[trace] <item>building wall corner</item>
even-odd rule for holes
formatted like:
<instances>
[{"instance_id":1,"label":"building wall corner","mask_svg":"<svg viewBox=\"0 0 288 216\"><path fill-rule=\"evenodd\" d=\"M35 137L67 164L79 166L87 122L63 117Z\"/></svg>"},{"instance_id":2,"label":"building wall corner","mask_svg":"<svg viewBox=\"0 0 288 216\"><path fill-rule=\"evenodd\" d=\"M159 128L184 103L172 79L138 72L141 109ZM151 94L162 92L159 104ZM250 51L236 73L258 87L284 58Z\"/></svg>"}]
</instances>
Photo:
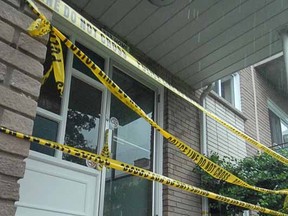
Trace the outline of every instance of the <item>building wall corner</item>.
<instances>
[{"instance_id":1,"label":"building wall corner","mask_svg":"<svg viewBox=\"0 0 288 216\"><path fill-rule=\"evenodd\" d=\"M41 83L40 82L43 72L43 63L46 53L46 44L48 40L48 36L40 39L33 38L28 35L26 29L35 18L28 8L22 0L2 0L0 3L0 99L0 125L24 133L31 134L33 127L33 121L36 114L37 103L37 99L39 95ZM19 192L20 188L18 182L24 175L25 167L25 163L24 159L28 157L30 145L28 141L18 139L4 134L0 134L0 210L0 216L10 216L15 215L16 209L15 202L19 200ZM46 17L53 14L45 10Z\"/></svg>"}]
</instances>

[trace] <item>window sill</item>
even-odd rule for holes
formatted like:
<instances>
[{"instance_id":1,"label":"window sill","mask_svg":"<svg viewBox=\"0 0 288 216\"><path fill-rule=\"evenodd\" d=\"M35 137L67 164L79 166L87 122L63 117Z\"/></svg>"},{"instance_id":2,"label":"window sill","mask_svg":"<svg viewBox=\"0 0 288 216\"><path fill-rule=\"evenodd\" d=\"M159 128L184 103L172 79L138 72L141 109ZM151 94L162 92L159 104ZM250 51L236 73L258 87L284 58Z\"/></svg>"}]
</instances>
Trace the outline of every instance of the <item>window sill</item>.
<instances>
[{"instance_id":1,"label":"window sill","mask_svg":"<svg viewBox=\"0 0 288 216\"><path fill-rule=\"evenodd\" d=\"M247 119L241 111L237 109L231 104L227 101L214 92L212 90L209 94L210 98L211 97L223 105L239 117L243 119L245 122Z\"/></svg>"}]
</instances>

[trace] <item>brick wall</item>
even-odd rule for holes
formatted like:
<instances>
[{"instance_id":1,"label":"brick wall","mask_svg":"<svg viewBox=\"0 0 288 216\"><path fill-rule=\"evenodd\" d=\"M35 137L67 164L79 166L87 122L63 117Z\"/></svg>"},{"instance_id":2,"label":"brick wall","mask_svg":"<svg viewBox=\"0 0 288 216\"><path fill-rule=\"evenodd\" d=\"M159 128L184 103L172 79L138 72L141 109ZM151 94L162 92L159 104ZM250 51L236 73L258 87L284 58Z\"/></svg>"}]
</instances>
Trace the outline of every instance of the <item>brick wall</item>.
<instances>
[{"instance_id":1,"label":"brick wall","mask_svg":"<svg viewBox=\"0 0 288 216\"><path fill-rule=\"evenodd\" d=\"M200 152L199 145L199 119L198 112L195 107L192 106L171 92L167 92L166 96L165 106L166 110L165 115L165 128L171 133L183 141L194 149ZM199 176L192 172L195 164L182 153L173 145L165 140L164 145L164 159L163 163L164 175L184 182L195 186L199 185ZM186 215L201 215L201 198L190 193L181 191L181 190L168 187L164 187L163 192L163 216ZM185 93L189 96L188 92Z\"/></svg>"},{"instance_id":2,"label":"brick wall","mask_svg":"<svg viewBox=\"0 0 288 216\"><path fill-rule=\"evenodd\" d=\"M256 140L256 128L254 106L254 96L252 84L252 73L254 73L256 90L257 106L258 119L259 131L260 142L265 145L270 146L272 145L271 137L269 119L267 100L270 99L277 105L285 112L288 113L288 100L280 94L256 71L251 66L241 71L240 75L241 89L241 95L242 109L244 114L248 119L245 123L245 133L252 137ZM256 149L249 144L249 153L255 153Z\"/></svg>"},{"instance_id":3,"label":"brick wall","mask_svg":"<svg viewBox=\"0 0 288 216\"><path fill-rule=\"evenodd\" d=\"M211 151L216 152L221 156L231 156L237 159L242 159L247 156L247 151L245 141L226 129L226 128L211 118L206 116L207 133L207 137L208 153L211 153ZM236 110L230 104L225 105L224 100L222 103L220 102L221 98L217 99L217 95L213 97L209 96L206 99L206 109L211 112L215 114L219 117L235 127L240 130L244 132L244 120L242 116L238 115Z\"/></svg>"},{"instance_id":4,"label":"brick wall","mask_svg":"<svg viewBox=\"0 0 288 216\"><path fill-rule=\"evenodd\" d=\"M38 41L27 35L26 29L33 20L33 16L27 7L26 8L21 0L2 0L0 3L0 93L0 125L25 133L31 134L33 126L33 120L35 116L37 104L36 100L39 95L40 85L40 79L42 75L43 68L42 64L45 57L47 37ZM17 139L0 133L0 216L10 216L15 215L15 209L14 202L19 200L19 187L18 180L24 176L25 164L23 160L28 156L30 143L26 141Z\"/></svg>"},{"instance_id":5,"label":"brick wall","mask_svg":"<svg viewBox=\"0 0 288 216\"><path fill-rule=\"evenodd\" d=\"M256 125L255 110L254 96L252 78L251 72L251 68L249 67L240 71L240 82L241 102L242 110L243 114L248 118L245 122L245 133L251 137L255 139L257 139ZM247 143L247 149L248 155L254 155L257 151L257 149Z\"/></svg>"}]
</instances>

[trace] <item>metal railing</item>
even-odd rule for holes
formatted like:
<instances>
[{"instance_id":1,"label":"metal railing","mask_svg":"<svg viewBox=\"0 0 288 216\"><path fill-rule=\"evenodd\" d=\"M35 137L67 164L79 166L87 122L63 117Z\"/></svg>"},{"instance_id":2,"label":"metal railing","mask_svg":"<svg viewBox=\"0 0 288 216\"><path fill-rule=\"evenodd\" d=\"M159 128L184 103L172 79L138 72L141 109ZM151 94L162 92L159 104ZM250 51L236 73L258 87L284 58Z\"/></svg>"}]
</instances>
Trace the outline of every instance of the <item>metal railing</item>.
<instances>
[{"instance_id":1,"label":"metal railing","mask_svg":"<svg viewBox=\"0 0 288 216\"><path fill-rule=\"evenodd\" d=\"M278 143L273 143L271 147L270 148L276 151L280 150L284 150L284 149L288 151L288 142L283 142L285 143L276 144Z\"/></svg>"}]
</instances>

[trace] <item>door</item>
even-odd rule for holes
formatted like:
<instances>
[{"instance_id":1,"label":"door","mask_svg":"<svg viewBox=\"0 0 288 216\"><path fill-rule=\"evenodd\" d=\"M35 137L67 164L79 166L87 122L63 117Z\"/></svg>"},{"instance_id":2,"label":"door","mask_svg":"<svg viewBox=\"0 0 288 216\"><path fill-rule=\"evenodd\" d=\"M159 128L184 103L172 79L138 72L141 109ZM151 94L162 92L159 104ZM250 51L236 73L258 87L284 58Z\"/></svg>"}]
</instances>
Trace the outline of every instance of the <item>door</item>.
<instances>
[{"instance_id":1,"label":"door","mask_svg":"<svg viewBox=\"0 0 288 216\"><path fill-rule=\"evenodd\" d=\"M20 180L20 200L16 203L17 207L16 216L65 216L69 215L90 216L94 216L98 215L101 173L95 169L86 166L86 161L39 145L35 143L31 143L31 149L29 157L26 160L26 168L24 178ZM46 139L58 142L81 149L97 153L101 147L105 122L105 109L107 90L99 82L79 60L73 57L71 53L67 53L67 57L65 86L64 95L59 97L53 76L50 76L46 82L42 87L38 103L37 115L34 124L33 135ZM97 62L100 67L104 70L104 61L106 60L81 44L76 42L78 46Z\"/></svg>"},{"instance_id":2,"label":"door","mask_svg":"<svg viewBox=\"0 0 288 216\"><path fill-rule=\"evenodd\" d=\"M59 98L53 77L49 77L46 84L42 86L37 114L34 124L33 135L50 140L61 142L71 146L93 152L100 153L104 143L104 133L106 129L110 128L112 140L110 144L111 157L148 170L153 170L155 138L154 131L150 125L113 96L109 94L107 90L81 62L68 52L67 56L65 88L63 97ZM26 161L26 169L24 177L20 182L20 200L17 204L17 216L65 216L69 215L86 216L106 216L131 215L148 216L152 215L153 189L153 183L145 180L113 170L107 170L99 171L87 166L87 161L32 143L30 154ZM153 119L155 115L155 91L135 79L124 70L119 67L113 66L110 71L113 80ZM76 41L77 45L104 70L105 59ZM110 66L106 63L106 71Z\"/></svg>"},{"instance_id":3,"label":"door","mask_svg":"<svg viewBox=\"0 0 288 216\"><path fill-rule=\"evenodd\" d=\"M153 170L153 158L154 132L153 128L143 119L114 96L111 96L110 116L114 124L110 128L112 131L112 142L111 144L112 158L118 160L149 170ZM110 216L133 215L142 216L152 216L152 182L145 180L139 178L122 172L108 169L110 170L106 170L105 182L104 205L103 216ZM155 107L154 105L155 97L154 91L144 85L126 74L116 67L113 67L112 79L147 113L149 117L153 119Z\"/></svg>"}]
</instances>

